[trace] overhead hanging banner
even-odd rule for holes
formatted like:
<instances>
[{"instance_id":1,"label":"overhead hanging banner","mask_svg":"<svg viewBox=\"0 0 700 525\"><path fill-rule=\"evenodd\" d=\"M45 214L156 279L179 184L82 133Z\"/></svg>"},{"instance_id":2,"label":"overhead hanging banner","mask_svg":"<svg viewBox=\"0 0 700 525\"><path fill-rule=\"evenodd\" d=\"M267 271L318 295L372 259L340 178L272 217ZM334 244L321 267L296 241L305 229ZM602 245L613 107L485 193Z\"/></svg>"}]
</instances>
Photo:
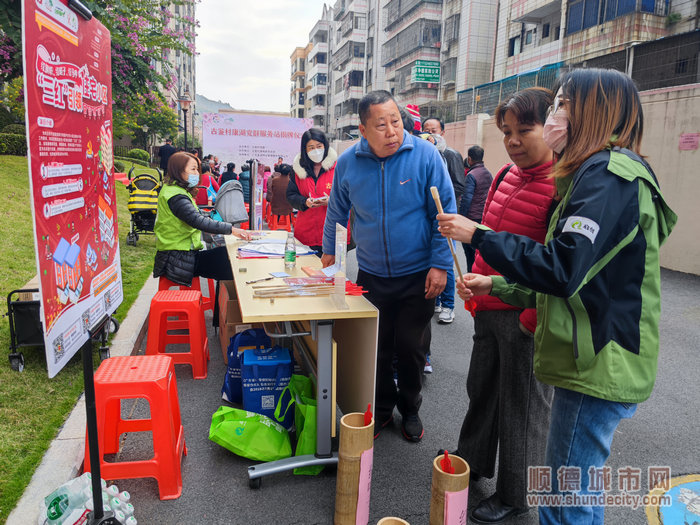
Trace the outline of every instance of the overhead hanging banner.
<instances>
[{"instance_id":1,"label":"overhead hanging banner","mask_svg":"<svg viewBox=\"0 0 700 525\"><path fill-rule=\"evenodd\" d=\"M314 124L312 119L271 116L242 113L204 113L202 133L204 153L216 155L223 163L234 162L238 168L250 159L258 160L262 165L273 166L281 156L285 163L292 164L295 156L300 153L301 135Z\"/></svg>"},{"instance_id":2,"label":"overhead hanging banner","mask_svg":"<svg viewBox=\"0 0 700 525\"><path fill-rule=\"evenodd\" d=\"M36 259L41 299L41 312L49 377L54 377L89 338L88 331L117 309L123 298L118 236L116 201L113 171L113 138L111 100L111 40L108 30L96 19L86 20L69 8L66 0L24 0L22 22L26 117L31 200L34 223Z\"/></svg>"}]
</instances>

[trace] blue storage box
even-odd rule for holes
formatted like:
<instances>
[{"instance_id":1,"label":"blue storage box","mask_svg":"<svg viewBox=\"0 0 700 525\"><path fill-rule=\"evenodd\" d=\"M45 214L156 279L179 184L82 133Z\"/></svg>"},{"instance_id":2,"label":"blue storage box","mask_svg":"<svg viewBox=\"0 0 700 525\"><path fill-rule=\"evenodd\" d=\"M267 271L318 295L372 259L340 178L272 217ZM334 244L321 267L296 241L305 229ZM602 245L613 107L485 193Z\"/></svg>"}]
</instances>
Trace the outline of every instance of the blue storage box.
<instances>
[{"instance_id":1,"label":"blue storage box","mask_svg":"<svg viewBox=\"0 0 700 525\"><path fill-rule=\"evenodd\" d=\"M288 349L277 346L269 349L249 349L244 351L241 363L241 369L243 404L245 410L266 415L275 421L274 412L281 393L289 383L293 369L292 360ZM289 410L285 420L280 422L286 428L290 428L294 421L294 412Z\"/></svg>"}]
</instances>

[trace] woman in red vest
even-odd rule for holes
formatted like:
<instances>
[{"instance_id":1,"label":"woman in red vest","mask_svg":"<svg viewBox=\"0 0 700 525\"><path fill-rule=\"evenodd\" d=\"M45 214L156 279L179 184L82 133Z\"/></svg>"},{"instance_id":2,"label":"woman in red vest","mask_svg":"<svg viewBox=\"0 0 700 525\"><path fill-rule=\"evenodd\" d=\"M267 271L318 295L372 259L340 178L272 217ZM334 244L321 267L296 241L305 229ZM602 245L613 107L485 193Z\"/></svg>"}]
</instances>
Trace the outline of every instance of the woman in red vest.
<instances>
[{"instance_id":1,"label":"woman in red vest","mask_svg":"<svg viewBox=\"0 0 700 525\"><path fill-rule=\"evenodd\" d=\"M320 257L322 250L322 241L328 201L331 190L337 154L329 145L328 140L324 132L316 128L311 128L302 135L301 144L301 151L294 160L293 164L294 172L287 187L286 197L289 202L298 212L294 228L296 238L302 243L317 251Z\"/></svg>"}]
</instances>

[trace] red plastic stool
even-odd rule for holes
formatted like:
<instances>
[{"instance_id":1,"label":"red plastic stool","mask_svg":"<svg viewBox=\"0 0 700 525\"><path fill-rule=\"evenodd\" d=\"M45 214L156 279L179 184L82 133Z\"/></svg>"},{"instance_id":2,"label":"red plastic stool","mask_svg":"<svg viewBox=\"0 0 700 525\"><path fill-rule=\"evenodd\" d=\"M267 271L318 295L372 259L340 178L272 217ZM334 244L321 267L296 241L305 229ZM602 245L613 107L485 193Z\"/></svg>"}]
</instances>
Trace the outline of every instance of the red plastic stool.
<instances>
[{"instance_id":1,"label":"red plastic stool","mask_svg":"<svg viewBox=\"0 0 700 525\"><path fill-rule=\"evenodd\" d=\"M157 480L160 500L177 499L182 493L181 458L187 453L180 411L173 361L169 356L118 356L104 360L95 373L94 378L101 475L107 480L151 477ZM154 455L151 459L138 461L108 462L104 460L104 454L116 454L119 450L119 438L122 433L151 431ZM143 398L149 402L150 419L123 419L121 413L121 399ZM85 458L85 472L90 470L89 452L86 439Z\"/></svg>"},{"instance_id":2,"label":"red plastic stool","mask_svg":"<svg viewBox=\"0 0 700 525\"><path fill-rule=\"evenodd\" d=\"M201 293L195 290L163 290L156 293L152 300L150 309L146 355L166 354L165 349L168 344L189 344L190 351L168 353L175 364L189 364L192 368L193 378L198 379L205 379L207 375L207 361L209 357L209 349L202 305L202 298ZM189 334L172 334L168 331L187 329ZM177 320L168 320L172 316L177 316Z\"/></svg>"},{"instance_id":3,"label":"red plastic stool","mask_svg":"<svg viewBox=\"0 0 700 525\"><path fill-rule=\"evenodd\" d=\"M289 232L291 231L292 222L291 215L282 215L278 216L273 214L270 221L269 226L271 230L278 230L283 229Z\"/></svg>"},{"instance_id":4,"label":"red plastic stool","mask_svg":"<svg viewBox=\"0 0 700 525\"><path fill-rule=\"evenodd\" d=\"M167 290L175 287L181 290L196 290L201 292L201 288L200 277L193 277L192 285L189 287L176 283L168 279L164 276L159 277L159 290ZM214 280L205 278L208 288L209 297L202 296L203 311L210 310L214 313L215 289Z\"/></svg>"}]
</instances>

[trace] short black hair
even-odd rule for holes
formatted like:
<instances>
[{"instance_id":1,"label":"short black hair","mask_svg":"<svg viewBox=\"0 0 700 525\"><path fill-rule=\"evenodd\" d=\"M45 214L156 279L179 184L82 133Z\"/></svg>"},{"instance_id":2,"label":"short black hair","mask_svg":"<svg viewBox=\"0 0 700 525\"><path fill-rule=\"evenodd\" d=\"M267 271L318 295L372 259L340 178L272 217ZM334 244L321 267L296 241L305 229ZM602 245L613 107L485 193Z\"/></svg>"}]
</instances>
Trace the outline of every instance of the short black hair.
<instances>
[{"instance_id":1,"label":"short black hair","mask_svg":"<svg viewBox=\"0 0 700 525\"><path fill-rule=\"evenodd\" d=\"M173 141L172 138L167 138L165 142L171 144L172 144Z\"/></svg>"},{"instance_id":2,"label":"short black hair","mask_svg":"<svg viewBox=\"0 0 700 525\"><path fill-rule=\"evenodd\" d=\"M235 163L229 162L226 167L229 172L233 172L235 168Z\"/></svg>"},{"instance_id":3,"label":"short black hair","mask_svg":"<svg viewBox=\"0 0 700 525\"><path fill-rule=\"evenodd\" d=\"M429 116L422 121L422 127L427 121L431 120L435 120L439 122L440 127L441 131L444 131L444 122L439 117L433 116Z\"/></svg>"},{"instance_id":4,"label":"short black hair","mask_svg":"<svg viewBox=\"0 0 700 525\"><path fill-rule=\"evenodd\" d=\"M211 172L210 171L210 167L208 163L204 162L201 166L201 170L202 174Z\"/></svg>"},{"instance_id":5,"label":"short black hair","mask_svg":"<svg viewBox=\"0 0 700 525\"><path fill-rule=\"evenodd\" d=\"M277 171L282 175L291 175L293 169L291 165L284 163L283 163L279 165Z\"/></svg>"},{"instance_id":6,"label":"short black hair","mask_svg":"<svg viewBox=\"0 0 700 525\"><path fill-rule=\"evenodd\" d=\"M359 101L358 112L360 121L364 126L368 117L371 106L376 105L383 104L389 101L393 101L398 106L393 96L387 90L377 90L368 93Z\"/></svg>"},{"instance_id":7,"label":"short black hair","mask_svg":"<svg viewBox=\"0 0 700 525\"><path fill-rule=\"evenodd\" d=\"M468 150L468 157L474 161L479 162L483 161L484 152L483 148L477 145L472 145Z\"/></svg>"}]
</instances>

